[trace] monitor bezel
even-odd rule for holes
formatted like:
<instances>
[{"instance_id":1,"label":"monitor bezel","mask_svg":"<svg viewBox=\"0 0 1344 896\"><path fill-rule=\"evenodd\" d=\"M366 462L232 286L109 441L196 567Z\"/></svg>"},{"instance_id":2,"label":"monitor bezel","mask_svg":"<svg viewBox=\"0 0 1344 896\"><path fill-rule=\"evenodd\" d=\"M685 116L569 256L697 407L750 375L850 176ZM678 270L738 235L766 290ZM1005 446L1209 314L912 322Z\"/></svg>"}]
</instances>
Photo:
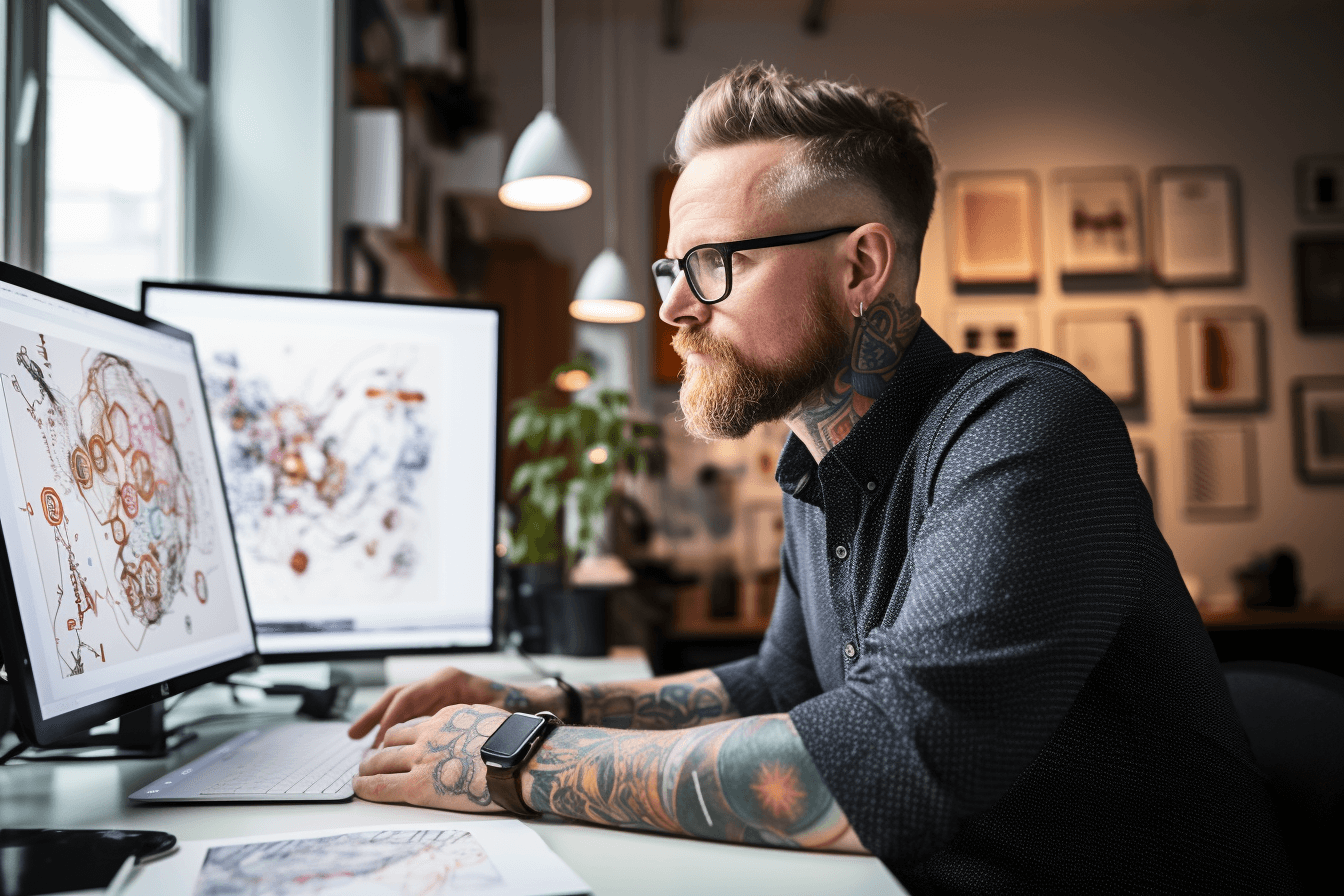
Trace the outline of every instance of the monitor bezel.
<instances>
[{"instance_id":1,"label":"monitor bezel","mask_svg":"<svg viewBox=\"0 0 1344 896\"><path fill-rule=\"evenodd\" d=\"M0 652L14 697L18 733L25 743L40 747L51 746L64 738L210 682L220 680L237 671L256 668L260 661L247 593L233 531L233 522L226 503L224 507L239 573L239 580L252 637L252 652L47 718L42 716L31 659L19 611L17 590L4 537L0 530L0 622ZM93 296L12 265L0 261L0 280L44 296L172 336L190 345L202 404L209 407L192 334L146 317L143 313ZM224 477L212 428L209 441L222 486Z\"/></svg>"},{"instance_id":2,"label":"monitor bezel","mask_svg":"<svg viewBox=\"0 0 1344 896\"><path fill-rule=\"evenodd\" d=\"M503 383L504 309L499 304L484 302L468 302L430 298L344 292L324 292L233 286L201 281L158 281L146 280L141 282L140 313L150 319L146 309L149 290L156 288L281 298L349 301L360 303L452 308L493 311L497 315L496 416L491 533L498 532L498 507L502 488L501 467L504 427ZM497 652L501 648L500 631L501 619L496 595L499 587L499 562L491 562L491 607L489 617L490 643L482 645L438 645L340 650L331 649L297 652L259 653L265 663L334 662L353 660L374 660L396 655L442 655L487 652Z\"/></svg>"}]
</instances>

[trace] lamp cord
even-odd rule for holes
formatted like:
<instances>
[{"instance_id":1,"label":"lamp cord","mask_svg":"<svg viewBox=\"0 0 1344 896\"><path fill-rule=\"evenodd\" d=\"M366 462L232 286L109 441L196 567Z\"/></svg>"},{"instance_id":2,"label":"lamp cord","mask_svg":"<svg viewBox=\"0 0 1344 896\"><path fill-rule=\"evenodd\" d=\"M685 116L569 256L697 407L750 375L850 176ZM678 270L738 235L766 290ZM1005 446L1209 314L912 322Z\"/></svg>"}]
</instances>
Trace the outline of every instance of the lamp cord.
<instances>
[{"instance_id":1,"label":"lamp cord","mask_svg":"<svg viewBox=\"0 0 1344 896\"><path fill-rule=\"evenodd\" d=\"M615 16L615 0L604 0L602 77L603 81L602 97L603 101L603 141L605 236L606 247L615 250L619 232L617 218L615 120L616 65Z\"/></svg>"},{"instance_id":2,"label":"lamp cord","mask_svg":"<svg viewBox=\"0 0 1344 896\"><path fill-rule=\"evenodd\" d=\"M554 113L556 108L556 82L555 19L555 0L542 0L542 47L543 109Z\"/></svg>"}]
</instances>

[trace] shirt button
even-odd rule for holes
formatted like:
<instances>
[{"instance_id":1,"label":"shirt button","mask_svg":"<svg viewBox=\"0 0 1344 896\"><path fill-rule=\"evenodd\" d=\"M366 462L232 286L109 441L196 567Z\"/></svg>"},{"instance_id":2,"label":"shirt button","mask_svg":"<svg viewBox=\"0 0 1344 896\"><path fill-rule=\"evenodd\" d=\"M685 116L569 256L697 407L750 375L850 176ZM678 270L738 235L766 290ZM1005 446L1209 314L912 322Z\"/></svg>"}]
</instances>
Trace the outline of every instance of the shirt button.
<instances>
[{"instance_id":1,"label":"shirt button","mask_svg":"<svg viewBox=\"0 0 1344 896\"><path fill-rule=\"evenodd\" d=\"M851 660L856 656L857 650L853 642L846 642L843 648L844 655Z\"/></svg>"},{"instance_id":2,"label":"shirt button","mask_svg":"<svg viewBox=\"0 0 1344 896\"><path fill-rule=\"evenodd\" d=\"M876 482L872 481L867 482L867 490L871 492L876 490L877 486Z\"/></svg>"},{"instance_id":3,"label":"shirt button","mask_svg":"<svg viewBox=\"0 0 1344 896\"><path fill-rule=\"evenodd\" d=\"M848 551L845 545L837 545L834 551L835 555L838 559L843 560L847 557Z\"/></svg>"}]
</instances>

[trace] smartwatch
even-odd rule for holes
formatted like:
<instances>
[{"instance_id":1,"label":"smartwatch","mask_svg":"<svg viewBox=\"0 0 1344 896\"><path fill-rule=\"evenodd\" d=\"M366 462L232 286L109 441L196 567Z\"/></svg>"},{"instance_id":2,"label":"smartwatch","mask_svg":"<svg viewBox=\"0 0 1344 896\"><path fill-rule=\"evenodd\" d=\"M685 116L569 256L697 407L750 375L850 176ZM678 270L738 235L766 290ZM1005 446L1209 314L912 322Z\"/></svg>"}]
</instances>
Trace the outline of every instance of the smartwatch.
<instances>
[{"instance_id":1,"label":"smartwatch","mask_svg":"<svg viewBox=\"0 0 1344 896\"><path fill-rule=\"evenodd\" d=\"M515 712L509 716L481 747L480 756L486 767L488 784L492 800L501 807L519 817L528 818L540 817L541 813L529 809L522 797L520 773L523 766L535 753L551 732L563 724L553 713L544 711L537 714Z\"/></svg>"}]
</instances>

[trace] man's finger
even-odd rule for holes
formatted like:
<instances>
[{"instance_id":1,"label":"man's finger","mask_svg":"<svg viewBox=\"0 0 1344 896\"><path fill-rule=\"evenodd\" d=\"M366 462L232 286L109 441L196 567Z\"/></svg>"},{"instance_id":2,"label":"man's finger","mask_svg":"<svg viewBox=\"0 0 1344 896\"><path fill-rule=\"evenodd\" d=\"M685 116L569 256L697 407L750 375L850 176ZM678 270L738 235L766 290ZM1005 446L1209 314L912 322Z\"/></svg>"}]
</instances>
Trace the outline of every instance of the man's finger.
<instances>
[{"instance_id":1,"label":"man's finger","mask_svg":"<svg viewBox=\"0 0 1344 896\"><path fill-rule=\"evenodd\" d=\"M418 708L418 704L414 699L411 689L403 689L390 703L386 708L382 716L378 734L375 738L374 745L378 746L384 739L391 728L407 719L422 715Z\"/></svg>"},{"instance_id":2,"label":"man's finger","mask_svg":"<svg viewBox=\"0 0 1344 896\"><path fill-rule=\"evenodd\" d=\"M357 776L353 781L355 795L362 799L378 802L405 802L405 790L410 776L405 774L379 774L367 776Z\"/></svg>"},{"instance_id":3,"label":"man's finger","mask_svg":"<svg viewBox=\"0 0 1344 896\"><path fill-rule=\"evenodd\" d=\"M405 746L391 746L368 753L361 762L359 769L359 776L380 775L409 772L414 766L412 751Z\"/></svg>"},{"instance_id":4,"label":"man's finger","mask_svg":"<svg viewBox=\"0 0 1344 896\"><path fill-rule=\"evenodd\" d=\"M392 726L388 729L383 743L384 747L409 745L415 743L418 737L420 724L426 721L428 717L421 716Z\"/></svg>"},{"instance_id":5,"label":"man's finger","mask_svg":"<svg viewBox=\"0 0 1344 896\"><path fill-rule=\"evenodd\" d=\"M369 732L382 717L386 708L397 694L404 689L403 686L394 686L383 693L373 706L364 712L351 726L348 732L349 736L354 739L359 739Z\"/></svg>"}]
</instances>

